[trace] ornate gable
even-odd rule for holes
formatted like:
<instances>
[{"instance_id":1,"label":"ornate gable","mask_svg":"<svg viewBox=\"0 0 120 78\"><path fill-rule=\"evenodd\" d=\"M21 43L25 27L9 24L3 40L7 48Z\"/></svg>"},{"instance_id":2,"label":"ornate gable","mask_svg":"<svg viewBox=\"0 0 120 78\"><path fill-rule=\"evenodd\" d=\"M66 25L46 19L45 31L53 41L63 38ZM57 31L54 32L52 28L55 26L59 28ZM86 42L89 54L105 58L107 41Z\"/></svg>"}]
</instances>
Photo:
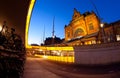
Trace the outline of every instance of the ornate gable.
<instances>
[{"instance_id":1,"label":"ornate gable","mask_svg":"<svg viewBox=\"0 0 120 78\"><path fill-rule=\"evenodd\" d=\"M72 17L72 20L74 20L81 16L79 12L78 12L76 8L74 8L74 13Z\"/></svg>"}]
</instances>

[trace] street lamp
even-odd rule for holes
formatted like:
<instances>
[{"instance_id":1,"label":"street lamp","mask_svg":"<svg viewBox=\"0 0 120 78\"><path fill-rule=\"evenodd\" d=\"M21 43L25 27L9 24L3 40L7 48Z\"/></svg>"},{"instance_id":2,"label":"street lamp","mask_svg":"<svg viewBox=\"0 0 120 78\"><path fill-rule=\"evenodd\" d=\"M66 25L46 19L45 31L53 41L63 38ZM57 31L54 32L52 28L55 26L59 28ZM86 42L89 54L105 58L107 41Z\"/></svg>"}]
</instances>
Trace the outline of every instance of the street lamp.
<instances>
[{"instance_id":1,"label":"street lamp","mask_svg":"<svg viewBox=\"0 0 120 78\"><path fill-rule=\"evenodd\" d=\"M102 29L104 26L104 24L102 23L100 25Z\"/></svg>"},{"instance_id":2,"label":"street lamp","mask_svg":"<svg viewBox=\"0 0 120 78\"><path fill-rule=\"evenodd\" d=\"M102 23L100 24L101 30L101 31L103 43L106 43L105 34L104 28L104 24Z\"/></svg>"}]
</instances>

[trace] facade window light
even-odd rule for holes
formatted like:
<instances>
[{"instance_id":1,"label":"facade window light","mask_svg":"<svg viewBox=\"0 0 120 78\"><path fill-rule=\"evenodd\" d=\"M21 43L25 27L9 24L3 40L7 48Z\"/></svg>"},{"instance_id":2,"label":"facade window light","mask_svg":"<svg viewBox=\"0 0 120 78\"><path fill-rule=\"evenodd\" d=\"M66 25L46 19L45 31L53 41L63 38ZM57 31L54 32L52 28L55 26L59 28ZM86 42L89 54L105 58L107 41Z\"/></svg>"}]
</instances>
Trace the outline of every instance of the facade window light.
<instances>
[{"instance_id":1,"label":"facade window light","mask_svg":"<svg viewBox=\"0 0 120 78\"><path fill-rule=\"evenodd\" d=\"M96 41L94 40L92 40L92 44L96 44Z\"/></svg>"},{"instance_id":2,"label":"facade window light","mask_svg":"<svg viewBox=\"0 0 120 78\"><path fill-rule=\"evenodd\" d=\"M120 41L120 35L116 35L117 41Z\"/></svg>"},{"instance_id":3,"label":"facade window light","mask_svg":"<svg viewBox=\"0 0 120 78\"><path fill-rule=\"evenodd\" d=\"M108 38L108 42L110 42L110 40L112 39Z\"/></svg>"}]
</instances>

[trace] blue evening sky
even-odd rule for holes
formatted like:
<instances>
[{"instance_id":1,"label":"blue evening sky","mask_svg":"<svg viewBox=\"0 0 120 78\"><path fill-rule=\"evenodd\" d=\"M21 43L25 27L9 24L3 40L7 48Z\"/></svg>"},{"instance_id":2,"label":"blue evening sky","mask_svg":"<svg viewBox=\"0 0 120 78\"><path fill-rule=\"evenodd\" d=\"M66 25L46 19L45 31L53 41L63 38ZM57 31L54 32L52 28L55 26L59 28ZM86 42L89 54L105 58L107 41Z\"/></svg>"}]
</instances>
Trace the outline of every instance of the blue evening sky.
<instances>
[{"instance_id":1,"label":"blue evening sky","mask_svg":"<svg viewBox=\"0 0 120 78\"><path fill-rule=\"evenodd\" d=\"M97 13L95 7L96 6L98 12L100 16L103 20L103 22L105 22L109 23L114 22L118 20L120 20L120 0L92 0L92 3L91 0L36 0L35 6L34 6L31 18L29 30L28 39L28 43L31 44L35 43L36 44L41 44L43 41L43 36L47 37L51 37L52 35L53 19L55 17L54 25L55 27L55 34L57 37L64 38L64 26L67 25L68 25L72 18L74 8L75 8L82 14L87 11L95 11L95 13ZM44 33L45 30L45 35L43 35ZM95 6L94 5L95 3Z\"/></svg>"}]
</instances>

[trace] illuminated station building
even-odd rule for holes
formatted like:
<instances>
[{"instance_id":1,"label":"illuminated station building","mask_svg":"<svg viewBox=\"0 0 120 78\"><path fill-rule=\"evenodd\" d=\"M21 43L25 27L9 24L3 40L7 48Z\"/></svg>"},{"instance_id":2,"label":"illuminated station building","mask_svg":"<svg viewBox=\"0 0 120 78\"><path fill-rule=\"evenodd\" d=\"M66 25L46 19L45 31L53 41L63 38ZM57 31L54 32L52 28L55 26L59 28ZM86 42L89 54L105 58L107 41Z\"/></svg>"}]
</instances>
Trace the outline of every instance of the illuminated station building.
<instances>
[{"instance_id":1,"label":"illuminated station building","mask_svg":"<svg viewBox=\"0 0 120 78\"><path fill-rule=\"evenodd\" d=\"M99 18L93 11L91 12L86 12L82 14L79 12L74 8L74 13L72 17L72 19L68 25L65 25L64 29L65 31L65 44L73 46L74 45L84 45L97 44L104 43L113 42L120 41L120 21L114 22L115 23L106 24L102 24Z\"/></svg>"}]
</instances>

